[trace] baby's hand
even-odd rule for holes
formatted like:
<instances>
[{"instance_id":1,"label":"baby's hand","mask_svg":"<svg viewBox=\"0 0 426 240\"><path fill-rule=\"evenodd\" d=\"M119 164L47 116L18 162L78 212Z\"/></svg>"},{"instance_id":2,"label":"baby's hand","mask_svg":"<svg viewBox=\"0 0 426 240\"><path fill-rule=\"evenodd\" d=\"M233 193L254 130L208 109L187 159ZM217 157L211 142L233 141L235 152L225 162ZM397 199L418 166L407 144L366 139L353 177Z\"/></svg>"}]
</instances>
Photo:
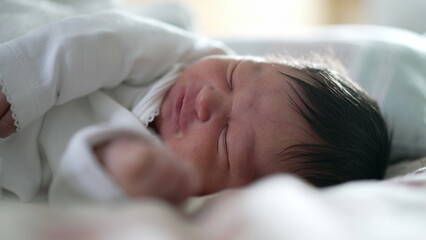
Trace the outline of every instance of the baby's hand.
<instances>
[{"instance_id":1,"label":"baby's hand","mask_svg":"<svg viewBox=\"0 0 426 240\"><path fill-rule=\"evenodd\" d=\"M14 120L12 116L12 112L10 108L10 104L7 100L2 90L2 88L0 85L0 138L5 138L12 134L12 133L16 132L16 127L14 123Z\"/></svg>"},{"instance_id":2,"label":"baby's hand","mask_svg":"<svg viewBox=\"0 0 426 240\"><path fill-rule=\"evenodd\" d=\"M112 175L121 187L132 197L136 198L149 196L153 197L157 197L174 203L178 203L193 195L196 192L199 185L199 180L194 170L186 163L181 160L174 157L170 151L164 147L145 141L135 137L120 137L97 147L94 150L100 161Z\"/></svg>"}]
</instances>

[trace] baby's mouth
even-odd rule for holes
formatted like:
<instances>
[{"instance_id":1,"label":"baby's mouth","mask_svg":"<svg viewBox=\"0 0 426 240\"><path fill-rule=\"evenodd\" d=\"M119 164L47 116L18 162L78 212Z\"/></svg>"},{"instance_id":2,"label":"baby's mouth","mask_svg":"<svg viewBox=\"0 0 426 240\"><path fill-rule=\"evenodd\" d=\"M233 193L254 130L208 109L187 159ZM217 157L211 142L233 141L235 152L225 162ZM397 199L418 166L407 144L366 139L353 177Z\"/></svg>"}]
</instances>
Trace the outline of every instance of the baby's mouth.
<instances>
[{"instance_id":1,"label":"baby's mouth","mask_svg":"<svg viewBox=\"0 0 426 240\"><path fill-rule=\"evenodd\" d=\"M200 90L195 86L188 86L183 88L176 100L174 111L176 124L176 129L184 134L192 123L193 123L196 118L195 101L196 97Z\"/></svg>"}]
</instances>

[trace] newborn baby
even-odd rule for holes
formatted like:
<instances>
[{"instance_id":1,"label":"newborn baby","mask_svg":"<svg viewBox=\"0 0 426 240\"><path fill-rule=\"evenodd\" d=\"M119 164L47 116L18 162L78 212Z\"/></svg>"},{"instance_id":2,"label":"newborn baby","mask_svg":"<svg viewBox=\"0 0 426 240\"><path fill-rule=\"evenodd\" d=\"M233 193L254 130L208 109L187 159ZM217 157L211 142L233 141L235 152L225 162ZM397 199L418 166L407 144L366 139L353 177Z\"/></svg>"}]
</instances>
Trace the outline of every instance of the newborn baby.
<instances>
[{"instance_id":1,"label":"newborn baby","mask_svg":"<svg viewBox=\"0 0 426 240\"><path fill-rule=\"evenodd\" d=\"M106 202L125 198L156 197L177 203L190 196L210 194L224 189L244 186L264 176L276 173L295 174L318 186L326 186L351 180L382 177L389 152L389 139L386 127L377 104L361 89L341 74L313 59L304 61L233 56L231 51L219 43L149 20L136 18L122 13L109 12L88 16L71 18L45 27L8 43L0 45L0 55L5 56L0 63L0 74L4 75L2 85L4 94L0 97L0 137L8 137L0 144L1 156L3 172L9 167L38 179L36 184L28 184L22 175L5 176L6 182L0 182L4 193L15 196L27 202L46 191L51 198L64 200L77 199ZM26 68L35 79L24 79L27 85L36 84L26 93L21 93L24 84L11 83L23 72L19 67L29 63L31 67ZM16 145L23 142L32 148L26 153L18 152ZM27 104L33 104L41 109L32 111ZM38 169L29 169L38 158ZM12 161L25 163L15 166Z\"/></svg>"}]
</instances>

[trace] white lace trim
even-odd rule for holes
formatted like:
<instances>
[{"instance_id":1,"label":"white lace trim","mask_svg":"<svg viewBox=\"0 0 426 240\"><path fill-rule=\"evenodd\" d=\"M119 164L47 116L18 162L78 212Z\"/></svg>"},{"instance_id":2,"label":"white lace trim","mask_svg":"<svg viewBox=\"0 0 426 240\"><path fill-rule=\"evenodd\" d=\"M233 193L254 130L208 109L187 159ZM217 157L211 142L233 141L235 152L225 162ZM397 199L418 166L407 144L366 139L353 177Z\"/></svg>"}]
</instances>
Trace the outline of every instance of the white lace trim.
<instances>
[{"instance_id":1,"label":"white lace trim","mask_svg":"<svg viewBox=\"0 0 426 240\"><path fill-rule=\"evenodd\" d=\"M10 109L12 112L12 118L14 119L14 123L17 132L21 130L21 126L18 119L17 118L16 112L15 110L15 106L12 100L7 91L7 87L5 87L5 83L2 77L0 75L0 84L2 87L2 91L5 96L7 101L11 106L10 105Z\"/></svg>"},{"instance_id":2,"label":"white lace trim","mask_svg":"<svg viewBox=\"0 0 426 240\"><path fill-rule=\"evenodd\" d=\"M155 83L151 87L149 91L145 95L136 105L131 112L138 117L145 127L146 127L160 114L161 104L166 93L174 83L182 71L183 65L177 63L169 72L162 77Z\"/></svg>"},{"instance_id":3,"label":"white lace trim","mask_svg":"<svg viewBox=\"0 0 426 240\"><path fill-rule=\"evenodd\" d=\"M160 114L160 110L158 107L157 109L148 115L143 121L144 126L147 127L148 127L149 124L154 121L154 119Z\"/></svg>"}]
</instances>

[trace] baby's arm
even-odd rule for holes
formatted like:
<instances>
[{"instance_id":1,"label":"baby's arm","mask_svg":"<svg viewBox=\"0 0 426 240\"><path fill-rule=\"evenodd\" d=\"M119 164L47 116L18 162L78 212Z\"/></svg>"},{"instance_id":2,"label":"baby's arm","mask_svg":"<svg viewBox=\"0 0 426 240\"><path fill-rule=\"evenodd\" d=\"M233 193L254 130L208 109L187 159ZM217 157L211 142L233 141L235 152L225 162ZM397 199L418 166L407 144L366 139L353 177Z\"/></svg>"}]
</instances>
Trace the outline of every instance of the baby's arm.
<instances>
[{"instance_id":1,"label":"baby's arm","mask_svg":"<svg viewBox=\"0 0 426 240\"><path fill-rule=\"evenodd\" d=\"M194 170L185 162L177 158L167 149L163 146L149 142L140 138L131 136L125 136L111 140L96 147L95 152L98 159L101 163L128 195L133 198L148 197L154 197L163 199L173 203L178 203L195 194L198 186L198 179Z\"/></svg>"},{"instance_id":2,"label":"baby's arm","mask_svg":"<svg viewBox=\"0 0 426 240\"><path fill-rule=\"evenodd\" d=\"M127 14L113 11L91 15L74 17L40 28L12 41L0 44L0 83L12 105L18 130L44 115L52 106L62 104L79 97L84 96L102 88L112 88L125 81L130 84L149 84L170 69L173 64L179 63L188 64L208 55L224 53L225 47L220 44L155 21L135 17ZM2 136L8 135L7 130Z\"/></svg>"}]
</instances>

